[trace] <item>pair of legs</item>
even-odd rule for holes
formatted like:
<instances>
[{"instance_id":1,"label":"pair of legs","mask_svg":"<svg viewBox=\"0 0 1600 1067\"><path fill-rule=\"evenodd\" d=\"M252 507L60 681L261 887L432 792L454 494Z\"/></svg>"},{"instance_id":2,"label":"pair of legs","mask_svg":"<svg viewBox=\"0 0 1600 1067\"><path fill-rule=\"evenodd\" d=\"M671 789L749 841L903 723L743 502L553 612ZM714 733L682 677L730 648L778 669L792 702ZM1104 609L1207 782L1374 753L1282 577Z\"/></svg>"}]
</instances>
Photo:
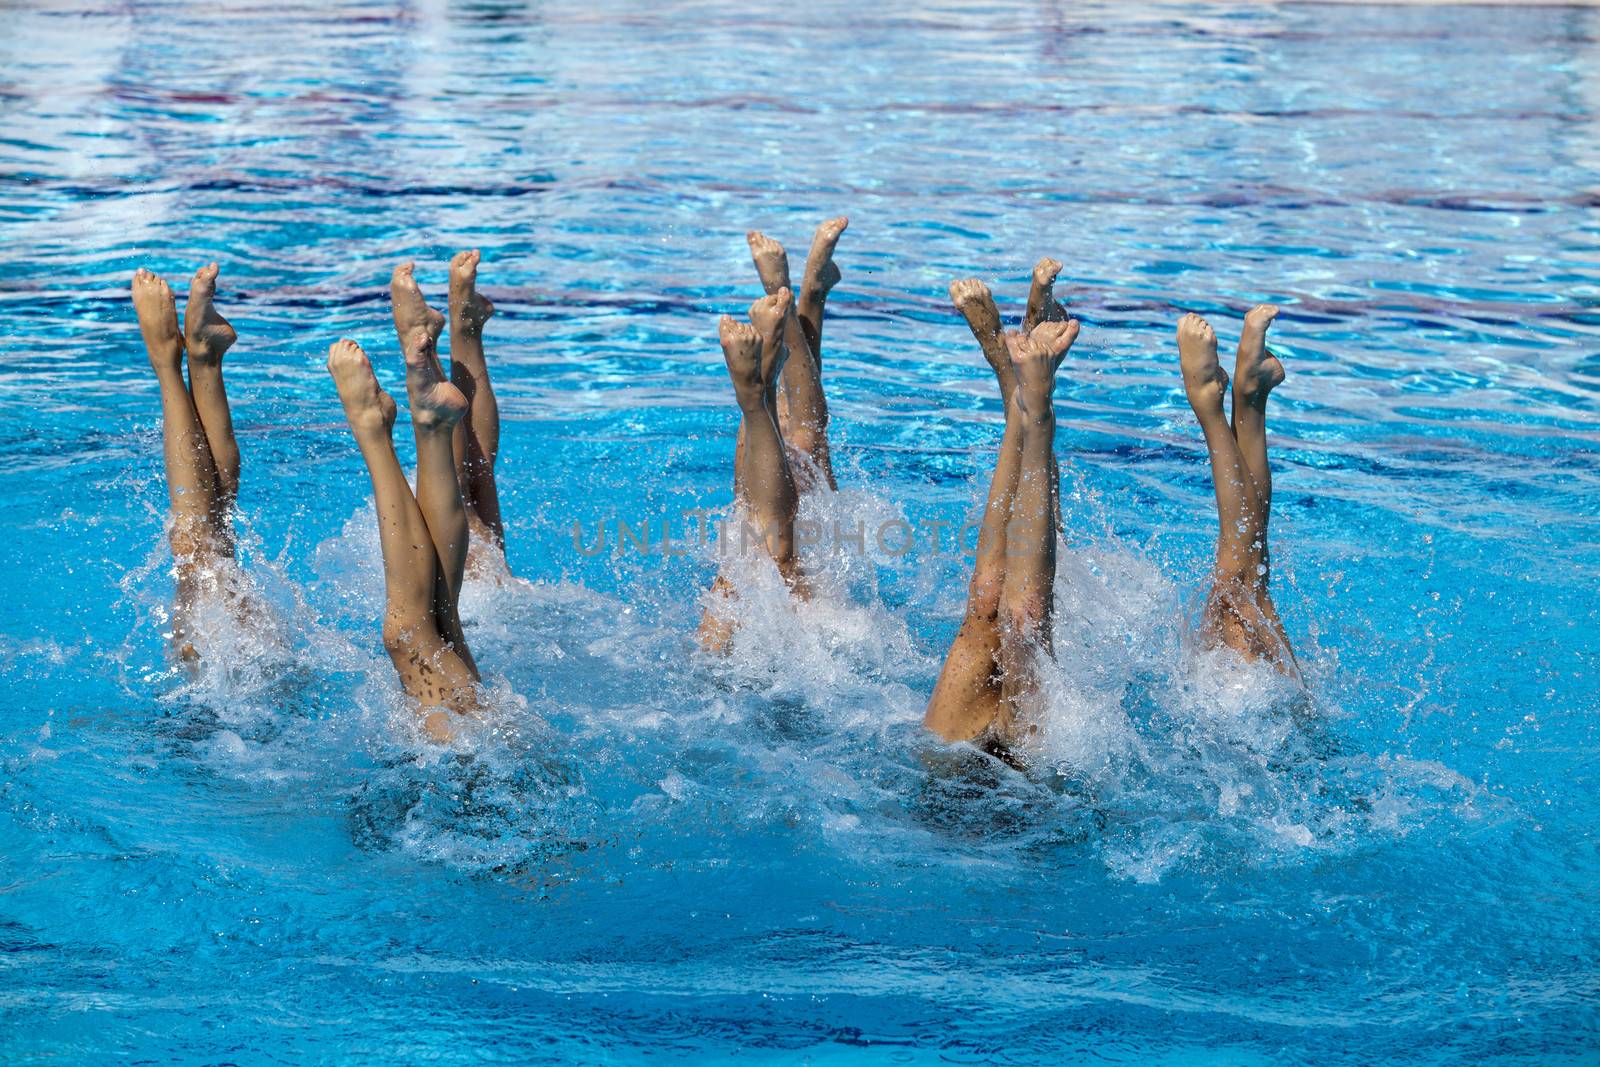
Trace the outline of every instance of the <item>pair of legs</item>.
<instances>
[{"instance_id":1,"label":"pair of legs","mask_svg":"<svg viewBox=\"0 0 1600 1067\"><path fill-rule=\"evenodd\" d=\"M748 324L723 316L719 336L742 416L735 447L734 490L744 516L738 539L740 552L755 534L792 590L803 598L808 594L796 560L794 527L800 493L821 484L836 490L827 433L829 416L821 375L822 330L827 297L842 277L832 255L849 219L841 217L822 223L814 235L798 299L792 294L787 253L781 244L754 230L747 234L754 264L768 296L752 305ZM734 596L734 586L720 573L712 586L713 603L704 614L699 631L701 645L709 651L727 651L734 625L716 610L716 603Z\"/></svg>"},{"instance_id":2,"label":"pair of legs","mask_svg":"<svg viewBox=\"0 0 1600 1067\"><path fill-rule=\"evenodd\" d=\"M802 492L818 482L837 489L827 435L829 415L822 382L822 331L826 299L842 277L832 255L849 221L844 216L823 222L815 233L796 300L791 301L782 330L789 356L783 370L775 414L783 439L795 458L794 472ZM792 290L787 253L780 243L755 230L746 234L756 270L767 294L772 297L782 290ZM735 451L742 451L742 435Z\"/></svg>"},{"instance_id":3,"label":"pair of legs","mask_svg":"<svg viewBox=\"0 0 1600 1067\"><path fill-rule=\"evenodd\" d=\"M778 416L780 380L790 357L786 335L794 316L792 292L786 286L750 306L748 323L724 315L719 324L719 337L741 415L735 459L735 498L742 511L738 551L743 551L753 535L758 538L786 583L802 597L806 594L796 558L794 525L798 510L798 489ZM733 624L716 611L714 604L706 609L699 630L701 645L709 651L725 652L732 641ZM733 585L720 573L711 589L715 599L734 596Z\"/></svg>"},{"instance_id":4,"label":"pair of legs","mask_svg":"<svg viewBox=\"0 0 1600 1067\"><path fill-rule=\"evenodd\" d=\"M1219 536L1212 582L1201 622L1207 637L1253 660L1267 658L1288 674L1297 671L1292 651L1269 592L1270 564L1268 537L1272 487L1266 437L1267 396L1286 376L1280 361L1266 348L1266 334L1279 308L1262 304L1248 311L1237 351L1231 422L1223 407L1230 380L1219 364L1215 332L1201 317L1189 313L1178 322L1177 335L1181 369L1186 393L1203 431L1210 459L1219 520Z\"/></svg>"},{"instance_id":5,"label":"pair of legs","mask_svg":"<svg viewBox=\"0 0 1600 1067\"><path fill-rule=\"evenodd\" d=\"M469 445L458 452L457 433L470 408L463 390L446 378L436 350L445 325L445 316L427 305L414 280L411 263L395 270L391 288L395 324L406 366L406 382L418 458L416 492L406 480L394 448L392 432L397 410L394 400L379 385L366 354L354 341L342 340L330 346L328 365L373 485L385 573L386 605L381 634L405 691L421 704L426 732L443 742L452 735L452 716L477 710L479 673L461 630L457 605L469 548L469 514L463 486L470 483L473 454ZM475 253L460 261L464 280L476 271ZM456 295L457 264L452 263L452 297ZM469 279L461 292L466 297L472 288ZM481 341L475 349L481 366Z\"/></svg>"},{"instance_id":6,"label":"pair of legs","mask_svg":"<svg viewBox=\"0 0 1600 1067\"><path fill-rule=\"evenodd\" d=\"M222 357L236 339L235 331L213 306L218 265L212 262L194 274L180 332L173 291L161 277L141 268L132 279L132 299L147 353L161 391L164 460L171 516L169 536L177 572L173 641L179 656L190 663L198 658L192 626L193 613L203 598L227 592L223 563L233 559L235 548L231 517L239 486L240 454L234 434L222 373ZM183 375L187 354L188 380Z\"/></svg>"},{"instance_id":7,"label":"pair of legs","mask_svg":"<svg viewBox=\"0 0 1600 1067\"><path fill-rule=\"evenodd\" d=\"M1022 332L1002 332L998 312L988 288L975 279L952 284L951 299L968 323L996 376L1004 402L1005 428L986 504L965 616L948 653L925 714L925 725L948 741L974 741L1003 756L1019 737L1034 729L1031 720L1037 689L1036 656L1050 653L1056 540L1059 523L1059 479L1054 452L1055 419L1052 396L1056 371L1079 332L1079 323L1068 318L1050 291L1061 264L1044 259L1037 269Z\"/></svg>"}]
</instances>

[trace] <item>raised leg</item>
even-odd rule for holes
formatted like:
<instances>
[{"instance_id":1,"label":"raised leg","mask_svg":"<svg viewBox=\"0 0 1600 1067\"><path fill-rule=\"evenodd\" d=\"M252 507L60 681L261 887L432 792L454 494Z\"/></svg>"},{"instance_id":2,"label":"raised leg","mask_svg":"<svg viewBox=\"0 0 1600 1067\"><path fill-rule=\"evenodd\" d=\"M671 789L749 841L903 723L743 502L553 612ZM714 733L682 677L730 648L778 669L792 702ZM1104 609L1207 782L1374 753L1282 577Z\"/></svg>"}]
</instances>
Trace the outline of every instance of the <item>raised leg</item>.
<instances>
[{"instance_id":1,"label":"raised leg","mask_svg":"<svg viewBox=\"0 0 1600 1067\"><path fill-rule=\"evenodd\" d=\"M794 545L794 522L797 510L797 494L794 476L772 406L776 386L788 357L786 324L792 319L793 297L787 287L751 305L749 326L724 315L718 328L745 431L744 482L746 502L768 552L791 587L799 580Z\"/></svg>"},{"instance_id":2,"label":"raised leg","mask_svg":"<svg viewBox=\"0 0 1600 1067\"><path fill-rule=\"evenodd\" d=\"M843 216L823 222L815 232L811 248L808 255L797 301L797 310L807 342L819 368L822 360L822 331L827 297L843 276L833 259L837 243L848 225L848 218Z\"/></svg>"},{"instance_id":3,"label":"raised leg","mask_svg":"<svg viewBox=\"0 0 1600 1067\"><path fill-rule=\"evenodd\" d=\"M1042 322L1064 322L1070 318L1065 308L1054 298L1053 286L1063 266L1062 262L1045 256L1034 266L1022 328L1024 333L1029 333ZM1052 452L1052 501L1051 512L1056 530L1064 532L1060 509L1059 492L1059 468L1056 457Z\"/></svg>"},{"instance_id":4,"label":"raised leg","mask_svg":"<svg viewBox=\"0 0 1600 1067\"><path fill-rule=\"evenodd\" d=\"M1289 642L1270 594L1271 560L1269 527L1272 498L1272 480L1266 436L1266 412L1269 394L1286 379L1282 363L1266 346L1266 333L1280 310L1274 304L1257 305L1247 313L1237 352L1233 389L1232 427L1246 466L1253 480L1260 545L1254 592L1270 648L1268 653L1281 668L1292 673L1298 671Z\"/></svg>"},{"instance_id":5,"label":"raised leg","mask_svg":"<svg viewBox=\"0 0 1600 1067\"><path fill-rule=\"evenodd\" d=\"M1266 584L1269 569L1268 536L1272 489L1266 437L1266 410L1269 393L1285 379L1283 364L1266 348L1266 334L1279 309L1273 305L1259 305L1247 313L1237 352L1233 388L1232 429L1253 484L1262 550L1262 585Z\"/></svg>"},{"instance_id":6,"label":"raised leg","mask_svg":"<svg viewBox=\"0 0 1600 1067\"><path fill-rule=\"evenodd\" d=\"M421 703L428 732L438 740L449 740L451 714L475 711L477 672L463 646L455 646L442 634L434 611L439 565L431 534L394 451L392 433L397 406L379 386L366 355L354 341L342 340L329 347L328 369L335 382L351 428L366 463L373 486L387 589L382 638L406 692Z\"/></svg>"},{"instance_id":7,"label":"raised leg","mask_svg":"<svg viewBox=\"0 0 1600 1067\"><path fill-rule=\"evenodd\" d=\"M1000 635L999 615L1006 570L1007 531L1021 466L1023 428L1020 411L1014 402L1015 376L1000 330L1000 318L988 288L975 279L954 282L950 288L951 300L968 323L997 379L1005 410L1005 427L985 507L965 616L949 650L925 712L924 725L948 741L972 740L987 732L999 714L1001 702Z\"/></svg>"},{"instance_id":8,"label":"raised leg","mask_svg":"<svg viewBox=\"0 0 1600 1067\"><path fill-rule=\"evenodd\" d=\"M466 410L466 401L460 390L446 380L435 347L446 321L443 315L427 305L414 278L414 264L406 263L395 268L390 285L394 320L406 367L407 389L413 416L413 430L418 456L417 500L434 538L448 600L453 603L459 592L467 552L468 538L461 477L456 466L456 433ZM441 476L448 469L449 479Z\"/></svg>"},{"instance_id":9,"label":"raised leg","mask_svg":"<svg viewBox=\"0 0 1600 1067\"><path fill-rule=\"evenodd\" d=\"M439 631L471 665L472 661L459 621L458 606L469 542L468 522L453 448L455 430L466 414L467 402L456 387L444 379L433 339L425 328L415 328L403 344L408 395L418 458L415 500L426 522L439 563L434 602Z\"/></svg>"},{"instance_id":10,"label":"raised leg","mask_svg":"<svg viewBox=\"0 0 1600 1067\"><path fill-rule=\"evenodd\" d=\"M779 409L780 429L787 444L810 465L830 488L836 488L827 434L829 415L822 384L820 364L808 341L792 299L783 326L784 341L790 355L782 373L783 402ZM789 287L789 271L787 257L782 245L758 232L752 230L747 237L758 273L769 296ZM809 488L811 472L802 469L802 485ZM819 296L817 306L820 314L823 298Z\"/></svg>"},{"instance_id":11,"label":"raised leg","mask_svg":"<svg viewBox=\"0 0 1600 1067\"><path fill-rule=\"evenodd\" d=\"M1079 323L1071 321L1042 323L1027 334L1007 334L1006 341L1017 380L1014 401L1022 426L1021 461L1007 536L1007 561L1002 604L1000 662L1003 671L1002 703L992 730L998 743L1007 747L1022 733L1036 729L1037 677L1036 656L1051 653L1057 532L1052 508L1056 497L1054 454L1055 417L1052 396L1057 368L1079 334Z\"/></svg>"},{"instance_id":12,"label":"raised leg","mask_svg":"<svg viewBox=\"0 0 1600 1067\"><path fill-rule=\"evenodd\" d=\"M222 373L223 356L237 338L236 332L215 308L213 302L219 267L214 262L198 270L192 280L184 317L184 333L189 375L189 387L196 412L203 426L217 475L220 521L227 522L237 497L240 475L240 452L235 436Z\"/></svg>"},{"instance_id":13,"label":"raised leg","mask_svg":"<svg viewBox=\"0 0 1600 1067\"><path fill-rule=\"evenodd\" d=\"M458 471L473 533L487 539L504 552L504 529L495 477L500 431L499 410L486 365L482 337L484 325L496 309L491 301L476 290L476 272L482 256L477 249L459 252L451 261L449 294L451 381L468 400L469 410L456 434Z\"/></svg>"},{"instance_id":14,"label":"raised leg","mask_svg":"<svg viewBox=\"0 0 1600 1067\"><path fill-rule=\"evenodd\" d=\"M799 497L773 407L777 383L787 357L783 328L791 312L792 294L786 287L776 293L756 302L750 309L750 323L742 323L724 315L719 324L720 341L741 413L742 455L737 459L736 494L748 519L786 582L800 595L806 595L795 555L794 524ZM724 651L731 640L733 627L712 608L707 610L700 627L700 642L709 651ZM723 598L733 595L733 586L719 574L712 591ZM744 549L745 530L737 532L740 550Z\"/></svg>"},{"instance_id":15,"label":"raised leg","mask_svg":"<svg viewBox=\"0 0 1600 1067\"><path fill-rule=\"evenodd\" d=\"M172 290L162 278L141 268L132 279L132 298L147 353L161 389L164 457L170 507L174 518L193 519L205 536L220 544L227 541L221 530L211 528L219 510L218 476L205 432L183 377L182 363L184 352Z\"/></svg>"}]
</instances>

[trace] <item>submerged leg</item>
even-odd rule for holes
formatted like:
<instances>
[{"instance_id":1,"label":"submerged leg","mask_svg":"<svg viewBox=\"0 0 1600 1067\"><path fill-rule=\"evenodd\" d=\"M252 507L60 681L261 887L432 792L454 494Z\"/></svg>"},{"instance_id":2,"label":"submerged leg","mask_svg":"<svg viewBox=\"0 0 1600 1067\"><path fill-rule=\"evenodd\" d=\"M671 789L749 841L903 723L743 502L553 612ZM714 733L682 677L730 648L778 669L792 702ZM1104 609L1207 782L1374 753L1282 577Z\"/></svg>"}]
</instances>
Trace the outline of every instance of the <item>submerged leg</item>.
<instances>
[{"instance_id":1,"label":"submerged leg","mask_svg":"<svg viewBox=\"0 0 1600 1067\"><path fill-rule=\"evenodd\" d=\"M504 529L495 477L500 431L499 410L486 365L482 337L484 325L495 312L494 304L475 289L476 273L482 255L476 249L459 253L451 260L449 301L450 327L451 381L467 399L470 411L457 432L457 463L470 522L474 525L474 532L504 551Z\"/></svg>"},{"instance_id":2,"label":"submerged leg","mask_svg":"<svg viewBox=\"0 0 1600 1067\"><path fill-rule=\"evenodd\" d=\"M1053 390L1057 368L1080 332L1078 322L1044 322L1026 335L1012 334L1005 337L1017 380L1014 402L1022 424L1021 462L1007 537L1007 564L1003 592L1000 660L1003 671L1002 700L994 731L997 742L1008 746L1022 732L1036 729L1038 679L1035 657L1051 653L1057 532L1052 511L1055 493Z\"/></svg>"},{"instance_id":3,"label":"submerged leg","mask_svg":"<svg viewBox=\"0 0 1600 1067\"><path fill-rule=\"evenodd\" d=\"M924 725L948 741L971 740L985 734L1000 712L1001 692L999 612L1005 579L1007 534L1021 463L1023 429L1020 411L1014 401L1015 375L1001 335L999 315L988 288L975 279L952 283L950 297L969 325L997 379L1005 410L1004 431L986 502L965 615L945 659L925 713Z\"/></svg>"},{"instance_id":4,"label":"submerged leg","mask_svg":"<svg viewBox=\"0 0 1600 1067\"><path fill-rule=\"evenodd\" d=\"M198 416L203 426L217 474L220 517L225 523L236 501L240 476L240 452L235 436L222 373L222 358L237 338L235 331L213 305L219 267L214 262L198 270L193 278L184 316L184 330L191 396Z\"/></svg>"},{"instance_id":5,"label":"submerged leg","mask_svg":"<svg viewBox=\"0 0 1600 1067\"><path fill-rule=\"evenodd\" d=\"M1263 560L1258 490L1223 408L1229 379L1218 363L1214 330L1201 317L1189 313L1180 320L1177 331L1180 362L1186 394L1202 428L1210 459L1220 529L1212 584L1202 622L1209 636L1251 658L1257 658L1267 651L1262 616L1255 598Z\"/></svg>"},{"instance_id":6,"label":"submerged leg","mask_svg":"<svg viewBox=\"0 0 1600 1067\"><path fill-rule=\"evenodd\" d=\"M385 573L386 595L383 640L406 692L421 703L428 732L437 740L449 740L451 714L475 710L477 672L468 659L442 635L435 615L434 602L439 566L430 531L396 457L391 433L397 409L392 398L379 387L365 353L352 341L344 340L331 345L327 365L337 387L349 424L364 458L373 487Z\"/></svg>"},{"instance_id":7,"label":"submerged leg","mask_svg":"<svg viewBox=\"0 0 1600 1067\"><path fill-rule=\"evenodd\" d=\"M808 341L794 302L791 298L783 327L783 337L789 356L781 377L784 402L779 412L784 440L815 469L829 488L836 488L827 434L829 415L822 384L820 364ZM789 288L789 271L787 257L782 245L758 232L752 230L747 237L758 273L769 296ZM806 471L801 476L804 481L810 472Z\"/></svg>"},{"instance_id":8,"label":"submerged leg","mask_svg":"<svg viewBox=\"0 0 1600 1067\"><path fill-rule=\"evenodd\" d=\"M750 324L724 315L719 325L720 341L741 413L742 456L740 473L736 477L738 500L785 581L801 596L805 592L795 557L794 525L798 501L793 475L773 407L776 385L787 356L783 330L793 298L789 290L784 287L775 294L758 301L750 308ZM708 608L700 627L700 643L709 651L725 651L732 637L732 625ZM712 591L725 597L734 594L732 584L719 574ZM739 533L742 551L745 533Z\"/></svg>"}]
</instances>

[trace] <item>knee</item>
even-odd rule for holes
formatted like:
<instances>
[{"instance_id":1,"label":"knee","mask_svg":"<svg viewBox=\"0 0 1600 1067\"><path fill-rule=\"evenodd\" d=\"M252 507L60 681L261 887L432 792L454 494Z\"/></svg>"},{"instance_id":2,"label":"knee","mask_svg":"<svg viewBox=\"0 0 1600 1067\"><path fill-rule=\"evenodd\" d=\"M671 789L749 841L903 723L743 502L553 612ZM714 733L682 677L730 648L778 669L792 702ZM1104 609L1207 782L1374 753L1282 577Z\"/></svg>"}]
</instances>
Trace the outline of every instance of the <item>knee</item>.
<instances>
[{"instance_id":1,"label":"knee","mask_svg":"<svg viewBox=\"0 0 1600 1067\"><path fill-rule=\"evenodd\" d=\"M969 589L966 618L967 622L978 625L991 627L997 625L999 621L1003 588L1003 576L976 578Z\"/></svg>"},{"instance_id":2,"label":"knee","mask_svg":"<svg viewBox=\"0 0 1600 1067\"><path fill-rule=\"evenodd\" d=\"M1044 597L1030 593L1020 593L1005 597L1002 609L1002 631L1012 642L1033 642L1037 640L1047 622L1048 606Z\"/></svg>"},{"instance_id":3,"label":"knee","mask_svg":"<svg viewBox=\"0 0 1600 1067\"><path fill-rule=\"evenodd\" d=\"M398 659L419 651L426 642L425 632L432 624L424 613L399 613L391 611L385 615L382 627L382 640L385 650L394 658Z\"/></svg>"}]
</instances>

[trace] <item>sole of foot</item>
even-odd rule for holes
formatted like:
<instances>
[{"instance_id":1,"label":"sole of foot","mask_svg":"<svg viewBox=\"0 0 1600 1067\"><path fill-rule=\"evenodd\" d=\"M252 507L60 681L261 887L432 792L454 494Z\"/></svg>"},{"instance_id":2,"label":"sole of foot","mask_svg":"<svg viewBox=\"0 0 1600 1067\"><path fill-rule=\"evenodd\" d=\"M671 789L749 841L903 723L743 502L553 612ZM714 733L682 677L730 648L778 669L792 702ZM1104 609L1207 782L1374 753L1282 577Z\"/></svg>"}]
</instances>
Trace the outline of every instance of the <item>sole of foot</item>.
<instances>
[{"instance_id":1,"label":"sole of foot","mask_svg":"<svg viewBox=\"0 0 1600 1067\"><path fill-rule=\"evenodd\" d=\"M748 231L747 240L756 270L766 292L770 295L790 286L789 266L786 252L782 244L758 231Z\"/></svg>"},{"instance_id":2,"label":"sole of foot","mask_svg":"<svg viewBox=\"0 0 1600 1067\"><path fill-rule=\"evenodd\" d=\"M140 268L133 276L131 284L131 296L143 339L153 368L158 372L178 369L181 365L183 350L173 292L165 280L153 272Z\"/></svg>"},{"instance_id":3,"label":"sole of foot","mask_svg":"<svg viewBox=\"0 0 1600 1067\"><path fill-rule=\"evenodd\" d=\"M1201 316L1191 313L1180 318L1177 327L1177 336L1180 364L1186 394L1197 415L1221 414L1229 377L1221 368L1217 357L1215 332Z\"/></svg>"},{"instance_id":4,"label":"sole of foot","mask_svg":"<svg viewBox=\"0 0 1600 1067\"><path fill-rule=\"evenodd\" d=\"M481 252L475 249L458 252L450 262L449 303L453 323L459 328L481 331L484 324L494 313L494 304L475 289L477 270L481 260Z\"/></svg>"},{"instance_id":5,"label":"sole of foot","mask_svg":"<svg viewBox=\"0 0 1600 1067\"><path fill-rule=\"evenodd\" d=\"M397 407L392 397L379 386L369 360L363 349L354 340L342 339L330 345L327 368L334 382L352 429L359 433L390 433L395 422Z\"/></svg>"},{"instance_id":6,"label":"sole of foot","mask_svg":"<svg viewBox=\"0 0 1600 1067\"><path fill-rule=\"evenodd\" d=\"M407 262L396 266L391 277L391 296L393 315L397 336L404 339L414 330L420 327L426 329L434 340L439 339L445 324L445 318L443 314L428 306L414 277L414 262Z\"/></svg>"},{"instance_id":7,"label":"sole of foot","mask_svg":"<svg viewBox=\"0 0 1600 1067\"><path fill-rule=\"evenodd\" d=\"M1080 332L1080 325L1075 319L1064 322L1042 323L1027 333L1013 332L1006 335L1007 347L1016 377L1016 396L1025 415L1039 415L1049 406L1059 366Z\"/></svg>"},{"instance_id":8,"label":"sole of foot","mask_svg":"<svg viewBox=\"0 0 1600 1067\"><path fill-rule=\"evenodd\" d=\"M192 279L184 316L184 334L190 365L219 363L225 353L237 339L237 334L226 319L215 309L214 302L219 266L214 262L199 269Z\"/></svg>"},{"instance_id":9,"label":"sole of foot","mask_svg":"<svg viewBox=\"0 0 1600 1067\"><path fill-rule=\"evenodd\" d=\"M764 382L769 388L777 381L788 354L783 336L785 323L793 305L793 296L790 288L782 287L772 294L753 303L749 310L749 318L761 341L761 374Z\"/></svg>"},{"instance_id":10,"label":"sole of foot","mask_svg":"<svg viewBox=\"0 0 1600 1067\"><path fill-rule=\"evenodd\" d=\"M413 329L401 343L406 366L407 391L414 425L425 430L447 430L452 428L467 414L468 402L459 388L444 378L437 356L436 338L424 325Z\"/></svg>"},{"instance_id":11,"label":"sole of foot","mask_svg":"<svg viewBox=\"0 0 1600 1067\"><path fill-rule=\"evenodd\" d=\"M842 278L842 274L834 262L833 257L837 244L849 223L848 217L841 216L824 222L816 229L806 263L802 286L803 291L814 300L823 300Z\"/></svg>"},{"instance_id":12,"label":"sole of foot","mask_svg":"<svg viewBox=\"0 0 1600 1067\"><path fill-rule=\"evenodd\" d=\"M1282 362L1266 346L1267 332L1279 312L1277 305L1263 304L1251 309L1246 315L1238 348L1233 384L1236 394L1254 402L1261 401L1286 378Z\"/></svg>"},{"instance_id":13,"label":"sole of foot","mask_svg":"<svg viewBox=\"0 0 1600 1067\"><path fill-rule=\"evenodd\" d=\"M765 386L761 366L763 343L756 326L724 314L719 321L719 338L730 377L741 406L760 404Z\"/></svg>"}]
</instances>

